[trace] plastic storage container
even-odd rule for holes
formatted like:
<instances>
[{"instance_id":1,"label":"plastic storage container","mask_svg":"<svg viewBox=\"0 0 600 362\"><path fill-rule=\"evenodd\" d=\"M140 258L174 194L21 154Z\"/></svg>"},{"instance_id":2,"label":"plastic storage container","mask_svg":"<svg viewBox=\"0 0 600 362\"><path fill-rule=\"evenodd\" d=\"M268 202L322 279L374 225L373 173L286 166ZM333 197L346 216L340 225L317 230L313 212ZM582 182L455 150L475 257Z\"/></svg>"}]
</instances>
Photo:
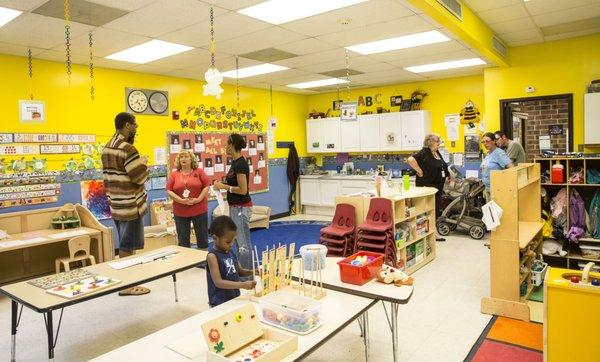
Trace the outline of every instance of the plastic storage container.
<instances>
[{"instance_id":1,"label":"plastic storage container","mask_svg":"<svg viewBox=\"0 0 600 362\"><path fill-rule=\"evenodd\" d=\"M326 260L327 248L325 245L317 244L308 244L310 245L305 245L300 248L300 253L303 260L304 270L313 271L322 270L325 268Z\"/></svg>"},{"instance_id":2,"label":"plastic storage container","mask_svg":"<svg viewBox=\"0 0 600 362\"><path fill-rule=\"evenodd\" d=\"M583 258L584 257L592 259L600 259L600 246L592 245L590 244L580 243L580 247Z\"/></svg>"},{"instance_id":3,"label":"plastic storage container","mask_svg":"<svg viewBox=\"0 0 600 362\"><path fill-rule=\"evenodd\" d=\"M564 169L564 165L562 165L558 160L553 166L552 164L551 177L551 182L554 183L564 183L564 173L565 175Z\"/></svg>"},{"instance_id":4,"label":"plastic storage container","mask_svg":"<svg viewBox=\"0 0 600 362\"><path fill-rule=\"evenodd\" d=\"M544 262L539 262L542 267L542 269L537 271L532 269L531 272L531 277L530 281L532 285L537 286L539 286L543 284L544 278L548 265L548 264Z\"/></svg>"},{"instance_id":5,"label":"plastic storage container","mask_svg":"<svg viewBox=\"0 0 600 362\"><path fill-rule=\"evenodd\" d=\"M319 326L320 322L319 314L322 306L321 302L311 298L284 291L275 291L259 299L263 321L269 324L297 333L306 333Z\"/></svg>"},{"instance_id":6,"label":"plastic storage container","mask_svg":"<svg viewBox=\"0 0 600 362\"><path fill-rule=\"evenodd\" d=\"M375 278L377 273L383 264L383 255L378 253L364 251L360 251L338 262L340 270L340 277L342 282L358 285L362 285ZM371 256L375 258L372 261L361 266L355 266L350 263L359 256Z\"/></svg>"}]
</instances>

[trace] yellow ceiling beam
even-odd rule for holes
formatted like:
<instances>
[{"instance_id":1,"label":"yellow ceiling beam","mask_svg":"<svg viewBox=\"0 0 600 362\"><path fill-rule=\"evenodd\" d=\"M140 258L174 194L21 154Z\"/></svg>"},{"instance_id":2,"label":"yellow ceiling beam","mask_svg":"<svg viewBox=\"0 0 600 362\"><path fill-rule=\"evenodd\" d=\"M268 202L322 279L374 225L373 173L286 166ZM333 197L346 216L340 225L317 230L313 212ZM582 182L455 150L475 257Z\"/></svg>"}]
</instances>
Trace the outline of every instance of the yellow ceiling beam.
<instances>
[{"instance_id":1,"label":"yellow ceiling beam","mask_svg":"<svg viewBox=\"0 0 600 362\"><path fill-rule=\"evenodd\" d=\"M422 11L428 16L461 39L474 49L478 51L489 61L498 66L509 66L508 53L506 57L494 49L493 44L493 38L494 32L474 13L468 7L463 1L462 6L462 21L457 18L452 14L442 5L435 0L406 0L410 3Z\"/></svg>"}]
</instances>

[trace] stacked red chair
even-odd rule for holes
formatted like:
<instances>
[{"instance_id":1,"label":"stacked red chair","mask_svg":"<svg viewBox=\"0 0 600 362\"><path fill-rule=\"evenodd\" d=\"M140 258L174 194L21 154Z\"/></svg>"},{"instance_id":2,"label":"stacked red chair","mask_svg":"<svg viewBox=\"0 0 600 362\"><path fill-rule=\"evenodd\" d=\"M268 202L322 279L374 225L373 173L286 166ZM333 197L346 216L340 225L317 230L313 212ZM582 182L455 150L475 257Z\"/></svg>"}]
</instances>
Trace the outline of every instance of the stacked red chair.
<instances>
[{"instance_id":1,"label":"stacked red chair","mask_svg":"<svg viewBox=\"0 0 600 362\"><path fill-rule=\"evenodd\" d=\"M384 263L396 267L397 254L393 230L393 222L392 201L385 198L374 198L371 199L367 216L365 220L358 228L355 245L354 253L363 250L384 254Z\"/></svg>"},{"instance_id":2,"label":"stacked red chair","mask_svg":"<svg viewBox=\"0 0 600 362\"><path fill-rule=\"evenodd\" d=\"M328 250L327 256L340 256L345 257L351 255L354 249L355 229L356 224L355 215L355 207L349 204L338 204L336 207L335 214L330 225L321 229L319 243L325 245Z\"/></svg>"}]
</instances>

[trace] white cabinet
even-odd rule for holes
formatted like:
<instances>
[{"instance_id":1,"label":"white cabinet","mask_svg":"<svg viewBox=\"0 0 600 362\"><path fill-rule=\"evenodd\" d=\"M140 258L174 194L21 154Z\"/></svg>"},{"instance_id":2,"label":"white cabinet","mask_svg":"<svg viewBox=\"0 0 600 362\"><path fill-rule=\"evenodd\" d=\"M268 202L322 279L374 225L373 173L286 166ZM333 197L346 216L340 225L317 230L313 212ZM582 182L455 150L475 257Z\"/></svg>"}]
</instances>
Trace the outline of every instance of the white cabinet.
<instances>
[{"instance_id":1,"label":"white cabinet","mask_svg":"<svg viewBox=\"0 0 600 362\"><path fill-rule=\"evenodd\" d=\"M379 151L379 114L372 114L370 115L362 115L358 117L359 121L360 143L360 151Z\"/></svg>"},{"instance_id":2,"label":"white cabinet","mask_svg":"<svg viewBox=\"0 0 600 362\"><path fill-rule=\"evenodd\" d=\"M397 151L401 150L402 146L401 142L402 138L402 128L401 113L397 112L392 113L383 113L379 115L380 119L379 126L379 138L380 150L385 151Z\"/></svg>"},{"instance_id":3,"label":"white cabinet","mask_svg":"<svg viewBox=\"0 0 600 362\"><path fill-rule=\"evenodd\" d=\"M335 196L340 194L340 180L320 180L320 187L321 205L326 206L335 206Z\"/></svg>"},{"instance_id":4,"label":"white cabinet","mask_svg":"<svg viewBox=\"0 0 600 362\"><path fill-rule=\"evenodd\" d=\"M420 150L422 147L425 135L429 133L431 129L429 111L412 111L410 112L401 112L401 117L402 137L401 146L402 150Z\"/></svg>"},{"instance_id":5,"label":"white cabinet","mask_svg":"<svg viewBox=\"0 0 600 362\"><path fill-rule=\"evenodd\" d=\"M360 193L373 188L371 185L372 181L364 180L341 180L340 186L340 190L339 194L346 195Z\"/></svg>"},{"instance_id":6,"label":"white cabinet","mask_svg":"<svg viewBox=\"0 0 600 362\"><path fill-rule=\"evenodd\" d=\"M340 117L334 117L332 118L326 118L322 119L323 139L323 143L322 152L340 152L341 150Z\"/></svg>"},{"instance_id":7,"label":"white cabinet","mask_svg":"<svg viewBox=\"0 0 600 362\"><path fill-rule=\"evenodd\" d=\"M341 134L341 152L360 152L360 134L359 121L357 120L355 121L346 121L340 122Z\"/></svg>"},{"instance_id":8,"label":"white cabinet","mask_svg":"<svg viewBox=\"0 0 600 362\"><path fill-rule=\"evenodd\" d=\"M301 178L300 183L301 205L320 205L320 183L318 179L307 179Z\"/></svg>"},{"instance_id":9,"label":"white cabinet","mask_svg":"<svg viewBox=\"0 0 600 362\"><path fill-rule=\"evenodd\" d=\"M588 93L584 95L584 144L600 144L600 93Z\"/></svg>"},{"instance_id":10,"label":"white cabinet","mask_svg":"<svg viewBox=\"0 0 600 362\"><path fill-rule=\"evenodd\" d=\"M323 124L322 119L310 119L306 121L307 148L307 152L320 152L324 149L323 128Z\"/></svg>"}]
</instances>

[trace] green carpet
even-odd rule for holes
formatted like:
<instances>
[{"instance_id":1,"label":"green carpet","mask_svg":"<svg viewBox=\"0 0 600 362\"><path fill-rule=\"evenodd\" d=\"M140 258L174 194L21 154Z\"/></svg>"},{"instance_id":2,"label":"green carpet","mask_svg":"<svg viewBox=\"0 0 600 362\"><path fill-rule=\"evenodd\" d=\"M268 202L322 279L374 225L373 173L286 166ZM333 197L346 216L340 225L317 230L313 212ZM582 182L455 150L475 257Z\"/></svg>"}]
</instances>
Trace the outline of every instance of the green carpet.
<instances>
[{"instance_id":1,"label":"green carpet","mask_svg":"<svg viewBox=\"0 0 600 362\"><path fill-rule=\"evenodd\" d=\"M543 302L544 298L543 287L543 285L535 287L534 288L528 299L533 301L542 302Z\"/></svg>"}]
</instances>

